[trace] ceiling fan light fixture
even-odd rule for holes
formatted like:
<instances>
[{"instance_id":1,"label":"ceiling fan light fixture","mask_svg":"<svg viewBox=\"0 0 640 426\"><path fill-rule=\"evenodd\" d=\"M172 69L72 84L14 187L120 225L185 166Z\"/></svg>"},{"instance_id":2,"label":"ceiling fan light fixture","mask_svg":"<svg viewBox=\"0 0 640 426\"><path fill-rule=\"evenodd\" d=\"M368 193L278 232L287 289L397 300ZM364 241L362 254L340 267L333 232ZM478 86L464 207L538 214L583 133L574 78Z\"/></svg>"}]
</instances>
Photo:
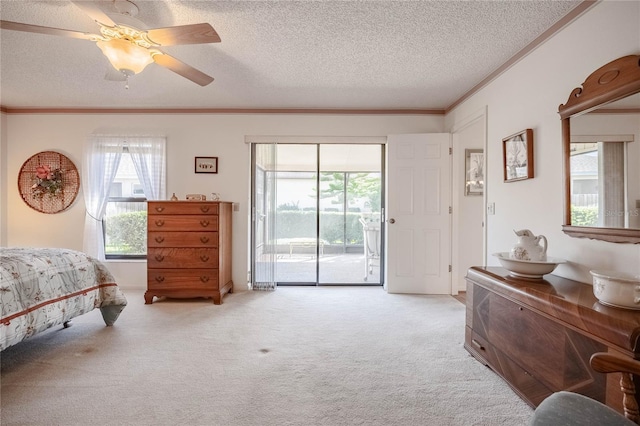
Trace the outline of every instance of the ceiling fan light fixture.
<instances>
[{"instance_id":1,"label":"ceiling fan light fixture","mask_svg":"<svg viewBox=\"0 0 640 426\"><path fill-rule=\"evenodd\" d=\"M110 40L100 40L96 42L97 45L115 69L119 71L126 70L138 75L145 67L153 61L152 52L129 41L122 39L112 39Z\"/></svg>"}]
</instances>

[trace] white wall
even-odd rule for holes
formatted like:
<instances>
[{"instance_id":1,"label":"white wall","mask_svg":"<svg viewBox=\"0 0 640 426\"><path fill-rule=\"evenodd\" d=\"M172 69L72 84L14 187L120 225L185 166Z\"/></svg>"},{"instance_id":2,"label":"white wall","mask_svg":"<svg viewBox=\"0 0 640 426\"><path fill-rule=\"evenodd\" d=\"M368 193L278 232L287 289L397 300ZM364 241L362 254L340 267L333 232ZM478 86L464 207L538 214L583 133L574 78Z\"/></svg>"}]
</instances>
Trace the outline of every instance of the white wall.
<instances>
[{"instance_id":1,"label":"white wall","mask_svg":"<svg viewBox=\"0 0 640 426\"><path fill-rule=\"evenodd\" d=\"M10 246L31 246L64 247L81 250L84 219L84 204L81 192L75 203L67 210L58 214L43 214L31 209L22 201L16 185L12 185L24 161L37 152L45 150L56 150L68 156L80 170L82 163L82 147L91 132L112 132L119 133L146 131L167 135L167 187L168 197L174 192L182 200L187 193L221 193L221 199L238 203L241 210L233 214L233 277L236 290L246 289L248 256L248 212L250 184L249 147L244 142L245 135L338 136L385 136L389 134L441 132L444 125L444 116L404 115L322 115L224 114L8 114L6 120L7 144L7 181L3 179L0 193L8 195L8 214L2 216L2 225L8 229L6 244ZM146 262L109 262L109 267L122 287L146 288ZM194 156L217 156L219 160L219 174L194 174Z\"/></svg>"},{"instance_id":2,"label":"white wall","mask_svg":"<svg viewBox=\"0 0 640 426\"><path fill-rule=\"evenodd\" d=\"M480 108L487 107L487 202L495 202L495 215L487 215L487 264L499 265L491 253L506 251L517 241L512 230L527 228L548 238L550 256L568 259L568 263L557 268L555 274L591 283L590 269L601 268L640 274L640 245L618 244L568 237L561 230L563 218L563 181L561 139L561 125L557 106L566 102L571 91L580 85L589 74L608 62L622 56L640 53L640 2L605 1L596 5L477 93L445 116L445 128L450 129ZM534 135L535 178L523 181L504 183L502 173L502 138L527 128L533 128Z\"/></svg>"},{"instance_id":3,"label":"white wall","mask_svg":"<svg viewBox=\"0 0 640 426\"><path fill-rule=\"evenodd\" d=\"M7 184L7 140L6 131L7 127L6 122L6 116L4 113L0 113L0 247L6 246L7 230L7 222L5 218L7 217L7 192L5 189Z\"/></svg>"}]
</instances>

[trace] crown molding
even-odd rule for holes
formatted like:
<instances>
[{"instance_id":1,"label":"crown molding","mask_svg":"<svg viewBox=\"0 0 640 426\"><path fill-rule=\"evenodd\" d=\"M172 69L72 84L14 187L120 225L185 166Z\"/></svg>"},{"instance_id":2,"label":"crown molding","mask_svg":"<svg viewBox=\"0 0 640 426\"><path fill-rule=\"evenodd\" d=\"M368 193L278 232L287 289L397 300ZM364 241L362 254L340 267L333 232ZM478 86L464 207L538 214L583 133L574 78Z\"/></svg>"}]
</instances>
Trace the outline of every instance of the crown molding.
<instances>
[{"instance_id":1,"label":"crown molding","mask_svg":"<svg viewBox=\"0 0 640 426\"><path fill-rule=\"evenodd\" d=\"M338 115L445 115L445 109L369 109L311 108L28 108L0 106L0 111L10 114L315 114Z\"/></svg>"}]
</instances>

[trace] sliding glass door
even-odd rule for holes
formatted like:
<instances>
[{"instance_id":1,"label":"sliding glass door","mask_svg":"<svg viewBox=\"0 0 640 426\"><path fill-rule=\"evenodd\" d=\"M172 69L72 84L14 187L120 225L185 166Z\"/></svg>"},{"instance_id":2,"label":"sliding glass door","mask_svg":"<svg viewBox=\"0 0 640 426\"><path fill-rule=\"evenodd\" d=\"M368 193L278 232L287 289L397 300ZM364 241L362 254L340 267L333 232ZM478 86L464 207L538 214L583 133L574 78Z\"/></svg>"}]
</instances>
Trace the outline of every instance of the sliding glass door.
<instances>
[{"instance_id":1,"label":"sliding glass door","mask_svg":"<svg viewBox=\"0 0 640 426\"><path fill-rule=\"evenodd\" d=\"M319 175L320 173L319 224L320 241L326 243L323 255L319 260L319 270L318 283L323 284L380 284L380 263L381 237L380 233L382 184L382 145L358 145L326 144L320 146Z\"/></svg>"},{"instance_id":2,"label":"sliding glass door","mask_svg":"<svg viewBox=\"0 0 640 426\"><path fill-rule=\"evenodd\" d=\"M382 256L381 209L383 202L384 146L377 144L271 144L274 163L265 168L265 161L254 161L253 194L254 211L253 232L253 267L258 277L264 275L264 259L270 259L275 284L284 285L381 285ZM257 156L264 152L263 144L255 144L252 153ZM271 205L271 216L263 212ZM274 189L269 192L268 182Z\"/></svg>"},{"instance_id":3,"label":"sliding glass door","mask_svg":"<svg viewBox=\"0 0 640 426\"><path fill-rule=\"evenodd\" d=\"M317 271L318 241L317 176L318 146L313 144L278 144L277 149L278 156L277 169L277 202L276 221L278 228L277 238L278 254L278 266L277 281L279 285L287 284L300 285L315 285L317 281Z\"/></svg>"}]
</instances>

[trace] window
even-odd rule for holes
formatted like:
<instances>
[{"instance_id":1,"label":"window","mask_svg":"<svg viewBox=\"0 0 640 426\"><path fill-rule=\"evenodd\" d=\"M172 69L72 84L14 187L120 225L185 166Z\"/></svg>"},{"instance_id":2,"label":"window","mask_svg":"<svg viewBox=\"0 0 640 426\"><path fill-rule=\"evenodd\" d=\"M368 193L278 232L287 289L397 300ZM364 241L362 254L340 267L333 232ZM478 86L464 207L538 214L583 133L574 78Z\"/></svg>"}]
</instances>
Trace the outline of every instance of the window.
<instances>
[{"instance_id":1,"label":"window","mask_svg":"<svg viewBox=\"0 0 640 426\"><path fill-rule=\"evenodd\" d=\"M103 218L103 226L105 249L105 255L106 259L131 258L145 258L147 242L147 222L146 199L143 187L137 174L130 154L126 148L122 155L113 183L111 184L105 214Z\"/></svg>"},{"instance_id":2,"label":"window","mask_svg":"<svg viewBox=\"0 0 640 426\"><path fill-rule=\"evenodd\" d=\"M91 135L86 145L83 168L83 182L86 213L85 220L84 251L99 259L146 258L146 201L166 199L166 138L157 136L135 136Z\"/></svg>"}]
</instances>

